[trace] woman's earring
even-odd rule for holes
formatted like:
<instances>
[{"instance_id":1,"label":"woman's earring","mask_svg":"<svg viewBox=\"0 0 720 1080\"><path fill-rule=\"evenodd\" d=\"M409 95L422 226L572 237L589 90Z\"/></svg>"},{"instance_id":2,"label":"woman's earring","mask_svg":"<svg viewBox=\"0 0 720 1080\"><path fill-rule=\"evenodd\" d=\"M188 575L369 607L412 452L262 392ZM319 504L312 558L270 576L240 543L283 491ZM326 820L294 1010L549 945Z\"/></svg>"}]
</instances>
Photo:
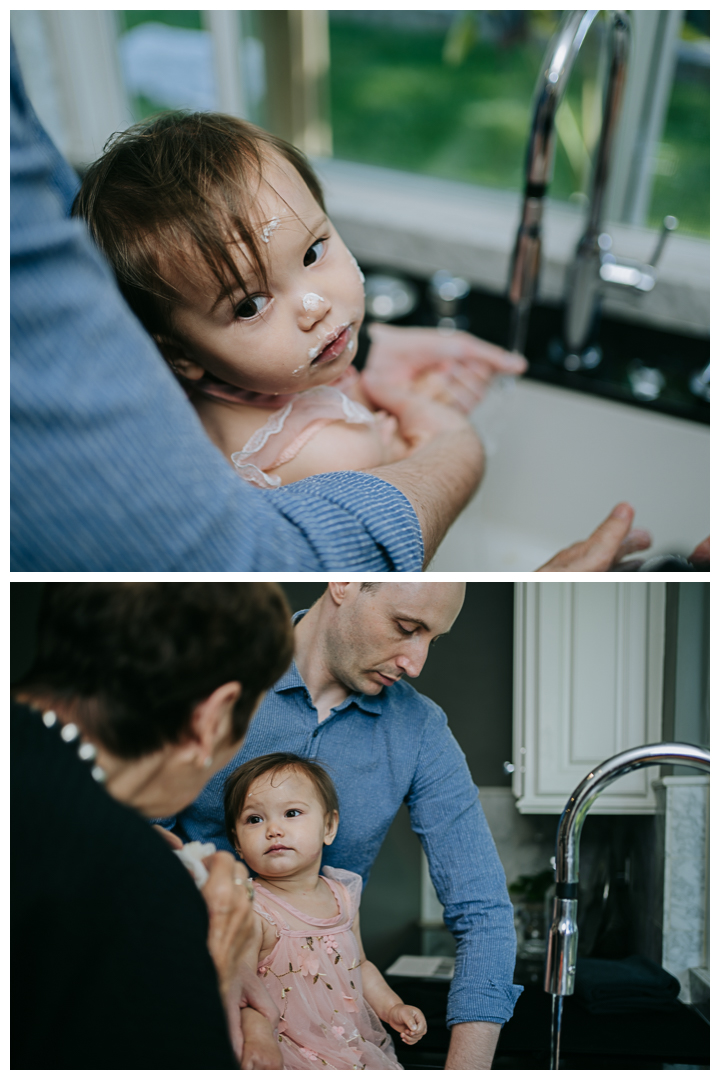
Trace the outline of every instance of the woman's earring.
<instances>
[{"instance_id":1,"label":"woman's earring","mask_svg":"<svg viewBox=\"0 0 720 1080\"><path fill-rule=\"evenodd\" d=\"M209 756L204 760L203 764L205 768L209 768L212 764L213 760L212 756Z\"/></svg>"}]
</instances>

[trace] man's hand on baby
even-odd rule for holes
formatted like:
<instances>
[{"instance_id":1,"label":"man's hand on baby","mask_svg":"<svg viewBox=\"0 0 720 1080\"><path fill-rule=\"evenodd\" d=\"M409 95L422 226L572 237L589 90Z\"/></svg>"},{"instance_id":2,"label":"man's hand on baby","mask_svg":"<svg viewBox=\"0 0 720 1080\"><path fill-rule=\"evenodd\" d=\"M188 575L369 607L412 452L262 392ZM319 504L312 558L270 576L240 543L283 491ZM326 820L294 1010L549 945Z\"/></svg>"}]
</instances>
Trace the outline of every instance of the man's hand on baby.
<instances>
[{"instance_id":1,"label":"man's hand on baby","mask_svg":"<svg viewBox=\"0 0 720 1080\"><path fill-rule=\"evenodd\" d=\"M386 383L400 386L469 413L483 397L494 375L521 375L528 366L524 358L462 331L445 332L430 328L407 328L373 323L369 328L372 345L362 375L363 385L373 401Z\"/></svg>"},{"instance_id":2,"label":"man's hand on baby","mask_svg":"<svg viewBox=\"0 0 720 1080\"><path fill-rule=\"evenodd\" d=\"M409 446L412 452L439 435L465 429L472 430L469 420L456 409L418 393L412 393L402 386L386 383L379 387L375 405L397 419L397 428L401 437Z\"/></svg>"},{"instance_id":3,"label":"man's hand on baby","mask_svg":"<svg viewBox=\"0 0 720 1080\"><path fill-rule=\"evenodd\" d=\"M403 1004L399 1004L392 1007L387 1016L387 1021L394 1030L398 1031L403 1042L408 1045L412 1045L419 1041L427 1031L427 1025L424 1015L418 1008Z\"/></svg>"}]
</instances>

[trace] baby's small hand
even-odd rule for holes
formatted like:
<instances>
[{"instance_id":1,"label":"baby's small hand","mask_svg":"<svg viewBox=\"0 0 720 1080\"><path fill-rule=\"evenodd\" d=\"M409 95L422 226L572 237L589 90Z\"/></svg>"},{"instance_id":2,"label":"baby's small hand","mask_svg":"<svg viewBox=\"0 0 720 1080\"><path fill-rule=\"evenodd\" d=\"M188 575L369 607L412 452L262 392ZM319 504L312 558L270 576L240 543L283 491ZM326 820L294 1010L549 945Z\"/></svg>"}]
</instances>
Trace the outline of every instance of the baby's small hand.
<instances>
[{"instance_id":1,"label":"baby's small hand","mask_svg":"<svg viewBox=\"0 0 720 1080\"><path fill-rule=\"evenodd\" d=\"M388 1014L387 1021L400 1034L402 1041L409 1045L413 1045L423 1037L427 1030L427 1025L424 1015L418 1008L403 1004L394 1005Z\"/></svg>"}]
</instances>

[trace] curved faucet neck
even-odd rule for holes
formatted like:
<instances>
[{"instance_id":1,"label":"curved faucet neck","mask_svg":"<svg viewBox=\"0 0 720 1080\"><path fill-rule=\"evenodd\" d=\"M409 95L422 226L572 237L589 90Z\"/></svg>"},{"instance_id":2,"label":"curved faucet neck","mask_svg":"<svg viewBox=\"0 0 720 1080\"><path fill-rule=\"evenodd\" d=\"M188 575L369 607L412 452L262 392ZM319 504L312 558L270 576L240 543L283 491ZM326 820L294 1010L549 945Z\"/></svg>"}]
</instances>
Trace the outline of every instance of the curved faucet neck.
<instances>
[{"instance_id":1,"label":"curved faucet neck","mask_svg":"<svg viewBox=\"0 0 720 1080\"><path fill-rule=\"evenodd\" d=\"M509 296L512 306L509 350L524 353L531 305L535 296L540 267L541 229L544 198L553 173L555 138L555 118L577 55L599 10L569 11L546 52L534 94L531 127L525 162L525 192L523 209L511 266ZM588 220L576 257L595 259L602 212L609 172L611 148L620 113L629 51L629 23L623 11L609 12L611 19L609 48L610 59L601 130L593 173ZM577 299L571 296L571 311L567 323L574 338L587 333L595 305L596 275L573 274L573 281L580 281L585 295Z\"/></svg>"},{"instance_id":2,"label":"curved faucet neck","mask_svg":"<svg viewBox=\"0 0 720 1080\"><path fill-rule=\"evenodd\" d=\"M609 785L621 777L639 768L657 765L685 765L709 772L710 764L709 752L691 744L675 743L656 743L624 751L602 763L585 777L572 793L565 807L558 827L556 847L556 881L559 886L576 884L578 880L579 840L585 817L598 795Z\"/></svg>"}]
</instances>

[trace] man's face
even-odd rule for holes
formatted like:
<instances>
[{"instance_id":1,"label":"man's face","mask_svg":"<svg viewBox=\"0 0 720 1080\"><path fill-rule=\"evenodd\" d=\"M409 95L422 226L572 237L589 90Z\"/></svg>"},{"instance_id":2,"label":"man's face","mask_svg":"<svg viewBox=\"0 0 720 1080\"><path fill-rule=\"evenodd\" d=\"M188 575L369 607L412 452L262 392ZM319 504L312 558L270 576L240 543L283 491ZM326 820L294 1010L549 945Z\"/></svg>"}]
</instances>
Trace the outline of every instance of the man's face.
<instances>
[{"instance_id":1,"label":"man's face","mask_svg":"<svg viewBox=\"0 0 720 1080\"><path fill-rule=\"evenodd\" d=\"M465 583L382 584L370 591L362 591L359 583L349 583L336 607L334 625L326 637L326 664L335 680L353 692L376 695L403 676L417 677L423 668L430 645L450 630L464 602Z\"/></svg>"}]
</instances>

